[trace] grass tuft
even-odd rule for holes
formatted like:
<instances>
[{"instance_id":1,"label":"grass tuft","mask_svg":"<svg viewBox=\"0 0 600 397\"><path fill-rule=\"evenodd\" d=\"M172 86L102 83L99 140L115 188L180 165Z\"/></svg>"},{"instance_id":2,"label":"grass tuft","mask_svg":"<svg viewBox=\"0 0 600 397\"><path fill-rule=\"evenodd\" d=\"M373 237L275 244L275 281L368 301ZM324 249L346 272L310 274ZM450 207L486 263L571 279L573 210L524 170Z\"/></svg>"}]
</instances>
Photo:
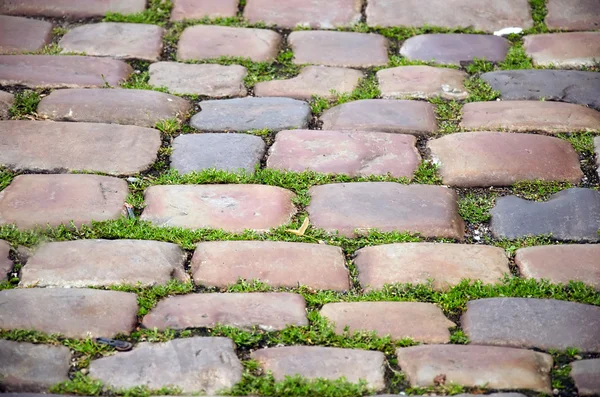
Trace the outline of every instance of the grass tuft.
<instances>
[{"instance_id":1,"label":"grass tuft","mask_svg":"<svg viewBox=\"0 0 600 397\"><path fill-rule=\"evenodd\" d=\"M11 119L19 120L20 119L31 119L35 118L36 114L37 106L41 100L41 96L39 92L30 90L24 90L15 94L13 104L10 110Z\"/></svg>"}]
</instances>

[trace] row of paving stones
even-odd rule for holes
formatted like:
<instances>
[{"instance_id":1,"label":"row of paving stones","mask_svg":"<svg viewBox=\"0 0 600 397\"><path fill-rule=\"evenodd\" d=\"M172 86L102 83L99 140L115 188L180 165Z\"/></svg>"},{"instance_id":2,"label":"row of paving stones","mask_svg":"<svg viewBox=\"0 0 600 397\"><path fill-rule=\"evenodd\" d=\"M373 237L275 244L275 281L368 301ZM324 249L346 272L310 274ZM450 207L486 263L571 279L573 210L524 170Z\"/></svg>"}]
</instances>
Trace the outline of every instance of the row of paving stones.
<instances>
[{"instance_id":1,"label":"row of paving stones","mask_svg":"<svg viewBox=\"0 0 600 397\"><path fill-rule=\"evenodd\" d=\"M80 240L80 241L48 243L35 250L26 261L21 258L20 287L106 287L123 284L147 286L167 283L170 279L189 282L190 278L183 268L188 255L175 244L153 241L131 240ZM256 241L199 242L191 260L191 278L199 286L224 288L235 283L240 279L251 280L258 279L271 286L291 288L300 285L321 290L348 291L351 287L343 253L340 248L318 244ZM510 274L508 259L502 249L489 246L435 243L402 243L363 248L357 251L353 262L358 271L358 280L363 290L382 289L384 285L396 283L427 284L440 291L459 284L463 279L481 280L486 283L497 283L506 274ZM571 280L581 281L600 290L600 245L588 244L574 245L567 244L525 248L517 250L515 260L522 277L540 280L544 279L563 285ZM9 257L10 246L0 239L0 270L3 277L12 270L13 264ZM316 279L311 275L318 273L320 277Z\"/></svg>"},{"instance_id":2,"label":"row of paving stones","mask_svg":"<svg viewBox=\"0 0 600 397\"><path fill-rule=\"evenodd\" d=\"M418 27L426 25L450 28L468 27L489 32L509 27L531 28L533 24L530 7L528 0L512 0L497 4L490 4L485 13L477 11L481 4L476 0L460 0L455 2L456 12L446 12L444 0L412 1L394 0L314 0L310 2L299 0L290 0L284 4L276 0L248 0L245 5L243 15L251 23L264 23L285 28L294 28L298 26L327 29L352 26L361 20L361 7L366 3L366 21L368 25L389 27L402 26ZM102 16L109 12L117 12L126 14L144 11L146 5L144 0L133 0L117 3L108 2L100 0L91 0L84 6L75 0L50 0L43 2L23 2L15 0L5 0L0 6L0 13L16 15L81 18ZM600 18L597 11L600 6L596 0L549 0L547 5L548 13L545 22L550 29L573 30L596 30L600 25ZM239 10L239 0L173 0L172 21L210 17L235 17Z\"/></svg>"},{"instance_id":3,"label":"row of paving stones","mask_svg":"<svg viewBox=\"0 0 600 397\"><path fill-rule=\"evenodd\" d=\"M459 214L456 192L447 187L426 185L406 185L388 182L359 182L332 184L312 187L309 192L313 200L307 208L313 226L350 237L376 229L385 232L396 231L417 233L425 237L463 239L465 225ZM145 208L140 219L149 221L158 226L179 227L191 229L212 228L235 232L250 229L261 232L287 224L297 211L292 202L294 195L291 191L275 186L237 184L239 185L159 185L148 188L145 193ZM54 226L71 222L77 225L120 218L125 212L124 204L128 194L127 182L114 177L91 175L58 174L54 175L21 175L16 177L9 186L0 193L0 224L14 224L24 229L47 225ZM495 237L514 239L531 235L551 234L556 240L570 241L595 242L600 240L600 192L584 188L571 188L555 194L546 202L529 201L513 196L500 197L491 211L491 232Z\"/></svg>"}]
</instances>

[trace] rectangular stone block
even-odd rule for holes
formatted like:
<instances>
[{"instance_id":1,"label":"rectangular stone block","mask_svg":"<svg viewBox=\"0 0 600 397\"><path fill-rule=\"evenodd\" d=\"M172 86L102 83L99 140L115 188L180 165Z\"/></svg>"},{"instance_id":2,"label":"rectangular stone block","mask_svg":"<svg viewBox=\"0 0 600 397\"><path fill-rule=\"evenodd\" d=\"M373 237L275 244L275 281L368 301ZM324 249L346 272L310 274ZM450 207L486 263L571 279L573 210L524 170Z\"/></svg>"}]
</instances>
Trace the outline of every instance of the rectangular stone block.
<instances>
[{"instance_id":1,"label":"rectangular stone block","mask_svg":"<svg viewBox=\"0 0 600 397\"><path fill-rule=\"evenodd\" d=\"M43 0L3 0L0 4L0 14L55 17L86 18L103 16L109 12L114 12L124 14L131 14L141 12L146 8L146 0L120 0L116 1L112 0Z\"/></svg>"},{"instance_id":2,"label":"rectangular stone block","mask_svg":"<svg viewBox=\"0 0 600 397\"><path fill-rule=\"evenodd\" d=\"M0 54L9 54L38 51L51 42L52 34L53 24L49 22L32 19L4 15L0 15Z\"/></svg>"},{"instance_id":3,"label":"rectangular stone block","mask_svg":"<svg viewBox=\"0 0 600 397\"><path fill-rule=\"evenodd\" d=\"M361 8L364 0L288 0L284 1L276 0L249 0L244 9L244 17L252 23L263 22L269 25L274 25L285 28L292 29L300 26L315 29L333 29L339 27L350 26L359 22L361 17Z\"/></svg>"},{"instance_id":4,"label":"rectangular stone block","mask_svg":"<svg viewBox=\"0 0 600 397\"><path fill-rule=\"evenodd\" d=\"M565 68L572 67L595 66L600 58L600 32L570 32L568 33L556 33L532 35L524 37L524 48L527 54L532 58L534 65L539 66L552 66Z\"/></svg>"},{"instance_id":5,"label":"rectangular stone block","mask_svg":"<svg viewBox=\"0 0 600 397\"><path fill-rule=\"evenodd\" d=\"M171 12L171 21L179 21L187 19L191 20L196 19L201 19L206 17L213 18L224 18L237 16L239 0L173 0L173 8Z\"/></svg>"}]
</instances>

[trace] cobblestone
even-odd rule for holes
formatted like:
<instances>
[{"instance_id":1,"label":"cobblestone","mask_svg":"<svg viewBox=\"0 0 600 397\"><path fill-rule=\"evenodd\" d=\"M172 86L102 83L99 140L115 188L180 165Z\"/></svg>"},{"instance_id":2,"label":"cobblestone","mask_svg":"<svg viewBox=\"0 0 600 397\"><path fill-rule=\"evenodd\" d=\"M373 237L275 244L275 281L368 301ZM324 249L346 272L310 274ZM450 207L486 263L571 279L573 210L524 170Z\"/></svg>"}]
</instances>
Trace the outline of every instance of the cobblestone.
<instances>
[{"instance_id":1,"label":"cobblestone","mask_svg":"<svg viewBox=\"0 0 600 397\"><path fill-rule=\"evenodd\" d=\"M437 290L445 290L460 283L462 279L480 280L484 283L491 284L498 283L505 274L510 274L508 259L502 249L496 247L476 245L427 243L401 243L362 248L357 251L354 262L358 270L358 280L364 290L381 289L387 284L399 283L422 284L427 284L431 281L432 287Z\"/></svg>"},{"instance_id":2,"label":"cobblestone","mask_svg":"<svg viewBox=\"0 0 600 397\"><path fill-rule=\"evenodd\" d=\"M594 66L600 58L600 32L571 32L569 33L559 33L532 35L524 37L524 48L527 54L532 58L534 65L539 66L571 67Z\"/></svg>"},{"instance_id":3,"label":"cobblestone","mask_svg":"<svg viewBox=\"0 0 600 397\"><path fill-rule=\"evenodd\" d=\"M259 185L160 185L151 187L146 190L145 197L146 206L140 219L149 221L158 226L181 227L191 229L211 228L220 229L230 232L242 232L247 229L263 232L267 231L271 228L287 224L297 211L292 203L293 193L279 187Z\"/></svg>"},{"instance_id":4,"label":"cobblestone","mask_svg":"<svg viewBox=\"0 0 600 397\"><path fill-rule=\"evenodd\" d=\"M568 348L576 348L583 352L600 352L600 307L571 302L547 299L519 298L489 298L469 302L465 313L460 321L464 331L472 344L478 344L533 348L545 350L553 349L562 351Z\"/></svg>"},{"instance_id":5,"label":"cobblestone","mask_svg":"<svg viewBox=\"0 0 600 397\"><path fill-rule=\"evenodd\" d=\"M103 16L109 12L115 12L123 14L131 14L141 12L146 8L146 0L109 1L103 0L88 0L84 3L79 0L48 0L38 1L4 0L0 5L0 14L36 16L57 17L86 18Z\"/></svg>"},{"instance_id":6,"label":"cobblestone","mask_svg":"<svg viewBox=\"0 0 600 397\"><path fill-rule=\"evenodd\" d=\"M446 187L422 185L404 185L386 182L359 182L332 184L312 187L309 192L313 198L307 210L314 227L322 228L331 233L338 231L340 235L350 237L367 233L373 228L386 233L392 231L417 233L425 237L451 238L462 240L464 236L464 223L458 212L456 193Z\"/></svg>"},{"instance_id":7,"label":"cobblestone","mask_svg":"<svg viewBox=\"0 0 600 397\"><path fill-rule=\"evenodd\" d=\"M342 251L339 247L317 244L263 241L224 241L220 242L207 242L198 244L191 262L191 269L195 283L203 286L224 288L237 283L239 279L250 280L259 280L273 287L282 287L293 288L301 285L320 290L346 291L350 288L348 271L345 265L345 259ZM316 273L320 277L313 277Z\"/></svg>"},{"instance_id":8,"label":"cobblestone","mask_svg":"<svg viewBox=\"0 0 600 397\"><path fill-rule=\"evenodd\" d=\"M51 42L52 34L53 24L49 22L32 19L4 15L0 15L0 54L6 54L38 51Z\"/></svg>"},{"instance_id":9,"label":"cobblestone","mask_svg":"<svg viewBox=\"0 0 600 397\"><path fill-rule=\"evenodd\" d=\"M37 108L37 112L40 117L62 121L90 122L99 123L108 123L154 127L159 121L174 118L183 119L192 107L185 99L160 92L145 90L123 89L69 89L53 91L50 95L43 98Z\"/></svg>"},{"instance_id":10,"label":"cobblestone","mask_svg":"<svg viewBox=\"0 0 600 397\"><path fill-rule=\"evenodd\" d=\"M128 194L127 182L116 178L96 175L21 175L16 177L8 187L0 192L0 225L13 223L20 228L30 228L47 225L56 226L72 222L77 227L95 221L100 221L116 219L122 216L124 209L124 203Z\"/></svg>"},{"instance_id":11,"label":"cobblestone","mask_svg":"<svg viewBox=\"0 0 600 397\"><path fill-rule=\"evenodd\" d=\"M388 65L388 43L386 38L382 35L348 32L322 31L293 31L288 38L288 43L294 53L294 63L299 65L306 64L313 64L329 66L350 67L357 67L362 68Z\"/></svg>"},{"instance_id":12,"label":"cobblestone","mask_svg":"<svg viewBox=\"0 0 600 397\"><path fill-rule=\"evenodd\" d=\"M427 99L438 97L450 100L459 100L466 99L469 95L464 85L464 81L468 76L465 72L453 69L419 65L417 66L403 66L382 70L377 72L377 76L379 83L379 87L383 98L412 98Z\"/></svg>"},{"instance_id":13,"label":"cobblestone","mask_svg":"<svg viewBox=\"0 0 600 397\"><path fill-rule=\"evenodd\" d=\"M149 329L177 329L213 327L219 324L244 329L251 329L255 327L265 331L272 331L281 330L288 326L307 326L306 305L303 297L297 294L285 293L203 293L169 297L162 301L144 318L142 325Z\"/></svg>"},{"instance_id":14,"label":"cobblestone","mask_svg":"<svg viewBox=\"0 0 600 397\"><path fill-rule=\"evenodd\" d=\"M251 353L251 358L257 360L266 371L272 371L274 378L278 381L283 381L286 376L299 375L308 379L313 379L317 378L333 380L343 377L348 381L354 383L364 380L369 388L380 390L384 389L385 358L382 352L353 349L344 349L327 347L307 346L289 346L257 350Z\"/></svg>"},{"instance_id":15,"label":"cobblestone","mask_svg":"<svg viewBox=\"0 0 600 397\"><path fill-rule=\"evenodd\" d=\"M0 329L15 329L40 331L49 334L60 334L64 336L73 338L100 337L113 337L118 334L129 334L133 329L137 321L136 315L138 310L136 294L116 291L108 291L91 289L59 288L28 288L26 289L11 289L0 291Z\"/></svg>"},{"instance_id":16,"label":"cobblestone","mask_svg":"<svg viewBox=\"0 0 600 397\"><path fill-rule=\"evenodd\" d=\"M308 130L292 130L278 132L267 161L267 168L301 172L306 170L310 170L323 173L342 174L351 176L386 175L411 179L421 161L421 157L416 148L416 138L409 135L366 132L322 131Z\"/></svg>"},{"instance_id":17,"label":"cobblestone","mask_svg":"<svg viewBox=\"0 0 600 397\"><path fill-rule=\"evenodd\" d=\"M3 91L0 90L0 120L8 119L10 116L10 109L12 106L14 102L14 95L10 93Z\"/></svg>"},{"instance_id":18,"label":"cobblestone","mask_svg":"<svg viewBox=\"0 0 600 397\"><path fill-rule=\"evenodd\" d=\"M206 17L213 18L219 18L235 17L238 11L238 6L239 0L173 0L173 8L171 14L171 21L181 21L187 19L202 19Z\"/></svg>"},{"instance_id":19,"label":"cobblestone","mask_svg":"<svg viewBox=\"0 0 600 397\"><path fill-rule=\"evenodd\" d=\"M292 29L298 26L309 27L315 29L329 29L352 26L360 21L363 0L290 0L283 2L276 0L250 0L244 10L244 17L252 23L264 22L268 25L276 25L280 27Z\"/></svg>"},{"instance_id":20,"label":"cobblestone","mask_svg":"<svg viewBox=\"0 0 600 397\"><path fill-rule=\"evenodd\" d=\"M600 28L600 13L597 12L600 6L599 0L548 0L547 7L548 12L545 21L549 29L570 30L596 30Z\"/></svg>"},{"instance_id":21,"label":"cobblestone","mask_svg":"<svg viewBox=\"0 0 600 397\"><path fill-rule=\"evenodd\" d=\"M323 130L353 130L396 133L408 133L416 135L428 135L433 133L438 129L433 105L427 102L404 100L372 99L348 102L325 111L321 118L323 125Z\"/></svg>"},{"instance_id":22,"label":"cobblestone","mask_svg":"<svg viewBox=\"0 0 600 397\"><path fill-rule=\"evenodd\" d=\"M562 139L540 135L497 132L468 132L448 135L429 142L428 147L431 151L434 162L439 165L439 171L444 184L461 187L494 186L508 186L520 181L531 181L535 180L579 182L583 178L578 155L570 143Z\"/></svg>"},{"instance_id":23,"label":"cobblestone","mask_svg":"<svg viewBox=\"0 0 600 397\"><path fill-rule=\"evenodd\" d=\"M135 174L149 168L156 160L161 143L160 132L157 130L133 126L124 126L109 124L52 122L42 121L19 121L0 121L0 145L3 149L0 153L0 165L13 169L22 170L53 171L57 170L82 171L94 171L117 175ZM42 107L48 110L48 105Z\"/></svg>"},{"instance_id":24,"label":"cobblestone","mask_svg":"<svg viewBox=\"0 0 600 397\"><path fill-rule=\"evenodd\" d=\"M571 365L572 369L570 375L573 379L577 388L579 396L591 396L600 394L600 359L589 359L573 362Z\"/></svg>"},{"instance_id":25,"label":"cobblestone","mask_svg":"<svg viewBox=\"0 0 600 397\"><path fill-rule=\"evenodd\" d=\"M594 144L596 155L596 163L598 167L598 168L597 172L600 177L600 137L595 137L594 140Z\"/></svg>"},{"instance_id":26,"label":"cobblestone","mask_svg":"<svg viewBox=\"0 0 600 397\"><path fill-rule=\"evenodd\" d=\"M151 286L158 284L165 284L173 278L182 281L189 281L189 276L185 273L184 265L187 255L175 244L153 241L131 240L95 240L92 239L49 243L38 248L22 269L20 287L101 287L126 284L130 285Z\"/></svg>"},{"instance_id":27,"label":"cobblestone","mask_svg":"<svg viewBox=\"0 0 600 397\"><path fill-rule=\"evenodd\" d=\"M412 302L361 302L345 303L341 302L325 304L319 313L335 324L336 333L343 334L346 327L351 335L356 332L370 332L375 331L380 336L390 335L394 340L400 340L404 338L410 338L416 341L426 343L447 343L451 340L448 328L456 327L454 323L446 318L438 307L430 303Z\"/></svg>"},{"instance_id":28,"label":"cobblestone","mask_svg":"<svg viewBox=\"0 0 600 397\"><path fill-rule=\"evenodd\" d=\"M4 241L5 240L0 240L0 281L7 280L7 274L11 271L13 267L13 263L9 256L11 248L8 242Z\"/></svg>"}]
</instances>

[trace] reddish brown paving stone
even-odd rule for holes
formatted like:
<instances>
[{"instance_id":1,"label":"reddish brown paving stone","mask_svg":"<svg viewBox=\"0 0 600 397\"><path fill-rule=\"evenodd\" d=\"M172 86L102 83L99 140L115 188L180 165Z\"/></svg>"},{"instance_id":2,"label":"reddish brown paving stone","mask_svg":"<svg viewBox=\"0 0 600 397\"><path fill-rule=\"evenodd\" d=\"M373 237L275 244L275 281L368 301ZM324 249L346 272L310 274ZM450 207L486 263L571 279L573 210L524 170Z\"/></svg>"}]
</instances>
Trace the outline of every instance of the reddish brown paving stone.
<instances>
[{"instance_id":1,"label":"reddish brown paving stone","mask_svg":"<svg viewBox=\"0 0 600 397\"><path fill-rule=\"evenodd\" d=\"M11 271L13 267L13 263L9 256L11 247L6 241L0 240L0 281L7 279L7 274Z\"/></svg>"},{"instance_id":2,"label":"reddish brown paving stone","mask_svg":"<svg viewBox=\"0 0 600 397\"><path fill-rule=\"evenodd\" d=\"M55 17L88 18L102 16L109 12L125 14L131 14L144 11L146 4L146 0L123 0L119 1L109 0L87 0L83 2L80 0L3 0L0 4L0 14Z\"/></svg>"},{"instance_id":3,"label":"reddish brown paving stone","mask_svg":"<svg viewBox=\"0 0 600 397\"><path fill-rule=\"evenodd\" d=\"M561 245L543 246L523 248L516 251L515 262L519 268L522 277L539 280L545 279L557 284L567 284L571 281L579 281L592 286L600 291L600 244L574 244L572 245Z\"/></svg>"},{"instance_id":4,"label":"reddish brown paving stone","mask_svg":"<svg viewBox=\"0 0 600 397\"><path fill-rule=\"evenodd\" d=\"M413 27L421 27L425 25L451 28L468 27L489 32L493 32L508 27L520 27L524 29L533 27L529 4L527 0L506 0L499 2L486 2L483 11L482 4L479 0L452 0L451 4L452 8L449 12L447 0L369 0L366 10L367 22L369 26L395 27L399 25Z\"/></svg>"},{"instance_id":5,"label":"reddish brown paving stone","mask_svg":"<svg viewBox=\"0 0 600 397\"><path fill-rule=\"evenodd\" d=\"M314 289L323 290L345 291L350 289L348 270L345 265L345 260L342 250L338 247L316 244L264 241L224 241L199 243L191 261L191 269L195 283L203 286L224 288L237 283L240 279L249 280L258 280L273 287L284 287L291 288L301 286L306 286ZM320 277L313 277L316 273Z\"/></svg>"},{"instance_id":6,"label":"reddish brown paving stone","mask_svg":"<svg viewBox=\"0 0 600 397\"><path fill-rule=\"evenodd\" d=\"M52 34L53 24L49 22L38 20L4 15L0 15L0 54L7 54L25 52L31 52L39 50L52 41Z\"/></svg>"},{"instance_id":7,"label":"reddish brown paving stone","mask_svg":"<svg viewBox=\"0 0 600 397\"><path fill-rule=\"evenodd\" d=\"M262 232L267 231L271 228L286 225L297 211L292 202L293 192L278 187L259 185L174 185L166 186L151 186L146 190L145 197L146 206L140 219L149 221L159 226L180 227L191 229L211 228L224 230L230 232L242 232L248 229Z\"/></svg>"},{"instance_id":8,"label":"reddish brown paving stone","mask_svg":"<svg viewBox=\"0 0 600 397\"><path fill-rule=\"evenodd\" d=\"M180 281L189 281L190 277L186 274L184 267L187 256L176 244L155 241L133 240L85 240L48 243L38 248L21 271L20 287L102 287L114 285L133 285L150 286L167 283L174 278Z\"/></svg>"},{"instance_id":9,"label":"reddish brown paving stone","mask_svg":"<svg viewBox=\"0 0 600 397\"><path fill-rule=\"evenodd\" d=\"M0 340L0 379L2 379L1 387L3 392L44 392L57 383L68 381L71 361L71 354L69 348L62 346L56 346L22 343L14 341ZM25 394L14 394L13 396L25 397Z\"/></svg>"},{"instance_id":10,"label":"reddish brown paving stone","mask_svg":"<svg viewBox=\"0 0 600 397\"><path fill-rule=\"evenodd\" d=\"M25 55L0 55L0 84L5 86L20 85L33 88L54 88L103 87L107 84L117 86L128 78L134 70L128 64L120 60L82 56Z\"/></svg>"},{"instance_id":11,"label":"reddish brown paving stone","mask_svg":"<svg viewBox=\"0 0 600 397\"><path fill-rule=\"evenodd\" d=\"M426 135L437 131L437 124L433 105L423 101L375 99L348 102L325 111L321 118L323 125L323 130L352 130L397 133L408 133L416 135Z\"/></svg>"},{"instance_id":12,"label":"reddish brown paving stone","mask_svg":"<svg viewBox=\"0 0 600 397\"><path fill-rule=\"evenodd\" d=\"M428 62L433 61L440 64L460 65L465 62L473 62L475 58L482 59L493 62L500 62L504 60L511 45L509 41L505 38L491 35L469 34L424 34L409 38L402 45L399 54L411 60L415 60Z\"/></svg>"},{"instance_id":13,"label":"reddish brown paving stone","mask_svg":"<svg viewBox=\"0 0 600 397\"><path fill-rule=\"evenodd\" d=\"M360 79L364 77L364 73L358 70L343 68L320 66L306 66L301 71L299 75L293 78L285 80L276 80L261 82L257 83L254 88L254 95L260 97L287 97L306 100L310 100L314 96L319 96L328 99L333 99L339 94L352 92L358 85Z\"/></svg>"},{"instance_id":14,"label":"reddish brown paving stone","mask_svg":"<svg viewBox=\"0 0 600 397\"><path fill-rule=\"evenodd\" d=\"M429 303L413 302L355 302L349 303L341 302L325 304L319 313L335 324L335 332L342 335L347 326L351 335L356 332L368 332L375 331L380 336L390 335L392 339L397 340L409 337L415 341L426 343L447 343L451 340L448 328L454 328L455 324L446 318L439 307Z\"/></svg>"},{"instance_id":15,"label":"reddish brown paving stone","mask_svg":"<svg viewBox=\"0 0 600 397\"><path fill-rule=\"evenodd\" d=\"M58 170L79 171L93 171L116 175L125 175L136 174L149 168L156 160L161 143L160 133L158 130L134 126L125 126L109 124L52 122L48 121L11 120L0 122L0 145L3 149L0 153L0 164L10 169L52 171Z\"/></svg>"},{"instance_id":16,"label":"reddish brown paving stone","mask_svg":"<svg viewBox=\"0 0 600 397\"><path fill-rule=\"evenodd\" d=\"M326 31L294 31L288 37L288 42L294 53L294 63L299 65L306 64L313 64L329 66L350 67L359 67L363 68L388 65L388 43L386 37L376 34L371 34L348 32Z\"/></svg>"},{"instance_id":17,"label":"reddish brown paving stone","mask_svg":"<svg viewBox=\"0 0 600 397\"><path fill-rule=\"evenodd\" d=\"M266 62L274 60L277 56L282 39L278 33L265 29L255 29L220 26L196 25L185 29L178 43L177 58L181 60L198 60L218 58L224 56L249 58L255 62Z\"/></svg>"},{"instance_id":18,"label":"reddish brown paving stone","mask_svg":"<svg viewBox=\"0 0 600 397\"><path fill-rule=\"evenodd\" d=\"M396 231L400 232L417 233L425 237L451 238L460 240L464 239L464 223L458 212L456 192L442 186L414 185L410 186L387 182L357 182L333 184L312 187L309 191L312 199L307 209L313 225L318 228L322 228L331 233L338 231L341 236L350 237L366 233L373 229L385 232Z\"/></svg>"},{"instance_id":19,"label":"reddish brown paving stone","mask_svg":"<svg viewBox=\"0 0 600 397\"><path fill-rule=\"evenodd\" d=\"M469 95L464 85L464 82L468 76L465 72L453 69L419 65L415 66L403 66L377 71L377 77L382 97L385 98L419 98L426 99L436 97L440 97L451 100L455 99L459 100L466 99Z\"/></svg>"},{"instance_id":20,"label":"reddish brown paving stone","mask_svg":"<svg viewBox=\"0 0 600 397\"><path fill-rule=\"evenodd\" d=\"M7 119L10 117L10 108L11 108L14 101L14 95L10 93L3 91L0 90L0 120Z\"/></svg>"},{"instance_id":21,"label":"reddish brown paving stone","mask_svg":"<svg viewBox=\"0 0 600 397\"><path fill-rule=\"evenodd\" d=\"M463 279L479 280L487 284L494 284L500 282L504 275L510 274L509 262L502 248L480 245L472 245L429 243L402 243L367 247L358 250L354 262L358 270L358 278L361 285L365 290L380 289L386 284L400 283L421 284L428 284L431 279L434 290L444 290L459 284Z\"/></svg>"},{"instance_id":22,"label":"reddish brown paving stone","mask_svg":"<svg viewBox=\"0 0 600 397\"><path fill-rule=\"evenodd\" d=\"M461 326L472 344L480 344L543 349L541 350L565 350L569 348L576 348L583 352L600 353L600 307L596 306L550 299L516 298L488 298L468 302L466 311L461 318Z\"/></svg>"},{"instance_id":23,"label":"reddish brown paving stone","mask_svg":"<svg viewBox=\"0 0 600 397\"><path fill-rule=\"evenodd\" d=\"M171 21L179 21L187 19L201 19L207 17L212 18L223 17L236 17L238 10L238 6L239 0L174 0L171 15Z\"/></svg>"},{"instance_id":24,"label":"reddish brown paving stone","mask_svg":"<svg viewBox=\"0 0 600 397\"><path fill-rule=\"evenodd\" d=\"M600 395L600 359L588 359L586 360L576 361L570 364L572 368L569 376L574 380L579 395L584 396L589 396Z\"/></svg>"},{"instance_id":25,"label":"reddish brown paving stone","mask_svg":"<svg viewBox=\"0 0 600 397\"><path fill-rule=\"evenodd\" d=\"M137 59L151 61L158 61L161 55L163 46L162 37L165 32L163 28L155 25L132 23L124 23L102 22L102 23L82 25L72 29L63 36L59 43L63 53L82 53L93 56L107 56L122 59Z\"/></svg>"},{"instance_id":26,"label":"reddish brown paving stone","mask_svg":"<svg viewBox=\"0 0 600 397\"><path fill-rule=\"evenodd\" d=\"M583 176L580 166L578 155L569 142L562 139L540 135L497 132L468 132L448 135L429 142L428 145L435 163L439 164L439 170L444 184L462 187L495 186L508 186L520 181L542 180L547 181L567 181L573 183L579 183Z\"/></svg>"},{"instance_id":27,"label":"reddish brown paving stone","mask_svg":"<svg viewBox=\"0 0 600 397\"><path fill-rule=\"evenodd\" d=\"M383 353L373 351L354 349L346 349L312 346L288 346L262 349L251 352L251 358L258 361L265 371L271 371L276 381L283 381L285 377L298 375L307 379L314 379L318 378L331 380L335 380L344 377L349 383L357 383L361 380L365 381L368 387L377 390L385 388L384 376L385 370L385 359Z\"/></svg>"},{"instance_id":28,"label":"reddish brown paving stone","mask_svg":"<svg viewBox=\"0 0 600 397\"><path fill-rule=\"evenodd\" d=\"M54 91L42 99L37 108L37 112L40 117L54 120L84 122L125 124L146 127L153 127L161 120L177 118L182 120L192 107L186 99L160 92L148 90L120 89L69 89Z\"/></svg>"},{"instance_id":29,"label":"reddish brown paving stone","mask_svg":"<svg viewBox=\"0 0 600 397\"><path fill-rule=\"evenodd\" d=\"M499 129L517 132L542 131L548 133L554 133L580 131L600 131L600 112L581 105L558 102L544 101L491 101L489 102L476 102L468 103L463 106L461 127L471 130L495 130Z\"/></svg>"},{"instance_id":30,"label":"reddish brown paving stone","mask_svg":"<svg viewBox=\"0 0 600 397\"><path fill-rule=\"evenodd\" d=\"M600 28L600 0L548 0L547 7L548 12L545 21L549 29L572 30L596 30Z\"/></svg>"},{"instance_id":31,"label":"reddish brown paving stone","mask_svg":"<svg viewBox=\"0 0 600 397\"><path fill-rule=\"evenodd\" d=\"M422 159L416 148L416 138L410 135L364 132L301 130L280 131L276 136L275 142L271 147L267 163L267 168L300 172L308 170L324 173L341 174L353 176L386 175L411 179Z\"/></svg>"},{"instance_id":32,"label":"reddish brown paving stone","mask_svg":"<svg viewBox=\"0 0 600 397\"><path fill-rule=\"evenodd\" d=\"M123 214L125 201L128 194L128 188L126 182L117 178L103 176L78 174L80 175L18 175L7 188L0 192L0 225L14 223L20 228L30 228L47 225L56 226L72 222L77 227L92 221L101 221L121 218Z\"/></svg>"},{"instance_id":33,"label":"reddish brown paving stone","mask_svg":"<svg viewBox=\"0 0 600 397\"><path fill-rule=\"evenodd\" d=\"M526 52L532 59L534 65L539 66L571 67L592 66L600 60L600 32L570 32L568 33L557 33L532 35L524 37L524 48Z\"/></svg>"},{"instance_id":34,"label":"reddish brown paving stone","mask_svg":"<svg viewBox=\"0 0 600 397\"><path fill-rule=\"evenodd\" d=\"M292 29L298 26L309 27L315 29L330 29L354 25L360 21L363 0L288 0L284 2L277 0L249 0L244 10L244 17L251 23L263 22L269 25Z\"/></svg>"},{"instance_id":35,"label":"reddish brown paving stone","mask_svg":"<svg viewBox=\"0 0 600 397\"><path fill-rule=\"evenodd\" d=\"M550 374L554 360L550 355L529 350L487 346L443 345L429 345L401 348L396 351L399 365L413 387L423 387L434 386L434 379L441 374L445 374L446 384L452 383L468 387L482 387L494 389L528 389L545 393L551 393L551 383Z\"/></svg>"},{"instance_id":36,"label":"reddish brown paving stone","mask_svg":"<svg viewBox=\"0 0 600 397\"><path fill-rule=\"evenodd\" d=\"M66 337L74 338L99 337L112 337L118 334L129 334L136 325L138 307L136 294L117 291L110 291L91 289L63 288L29 288L25 289L12 289L0 291L0 329L8 330L13 329L34 330L50 334L60 334Z\"/></svg>"},{"instance_id":37,"label":"reddish brown paving stone","mask_svg":"<svg viewBox=\"0 0 600 397\"><path fill-rule=\"evenodd\" d=\"M261 330L268 331L282 330L288 326L304 326L308 325L305 300L301 295L288 293L203 293L169 297L159 302L155 308L143 318L142 325L146 328L151 329L158 328L159 330L170 329L180 330L190 328L212 328L219 324L244 329L252 329L256 327Z\"/></svg>"}]
</instances>

